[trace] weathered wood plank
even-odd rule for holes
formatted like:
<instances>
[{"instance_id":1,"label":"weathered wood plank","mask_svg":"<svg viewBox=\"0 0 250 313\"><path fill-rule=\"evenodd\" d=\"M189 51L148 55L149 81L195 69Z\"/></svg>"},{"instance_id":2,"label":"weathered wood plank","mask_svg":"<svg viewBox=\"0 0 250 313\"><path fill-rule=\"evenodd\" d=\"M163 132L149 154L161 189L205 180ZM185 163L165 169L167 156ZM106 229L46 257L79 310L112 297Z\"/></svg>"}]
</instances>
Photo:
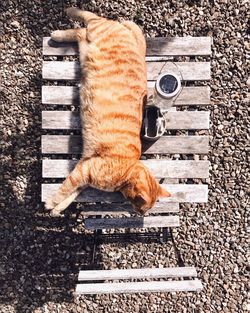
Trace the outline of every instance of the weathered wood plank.
<instances>
[{"instance_id":1,"label":"weathered wood plank","mask_svg":"<svg viewBox=\"0 0 250 313\"><path fill-rule=\"evenodd\" d=\"M59 104L66 105L79 104L79 88L72 86L42 86L42 103L47 104ZM196 86L194 87L184 87L175 99L174 106L191 105L210 105L210 88L207 86ZM148 82L148 95L152 94L154 90L154 82Z\"/></svg>"},{"instance_id":2,"label":"weathered wood plank","mask_svg":"<svg viewBox=\"0 0 250 313\"><path fill-rule=\"evenodd\" d=\"M79 53L78 46L77 42L57 42L51 39L51 37L43 37L43 55L46 56L71 56L78 55Z\"/></svg>"},{"instance_id":3,"label":"weathered wood plank","mask_svg":"<svg viewBox=\"0 0 250 313\"><path fill-rule=\"evenodd\" d=\"M205 129L209 129L209 111L177 111L175 112L169 112L165 113L167 123L166 124L166 130L179 130ZM42 129L81 129L81 125L80 116L79 112L61 111L42 111Z\"/></svg>"},{"instance_id":4,"label":"weathered wood plank","mask_svg":"<svg viewBox=\"0 0 250 313\"><path fill-rule=\"evenodd\" d=\"M211 37L167 37L169 38L161 37L155 38L147 38L147 53L146 51L147 56L187 56L210 55L211 53ZM78 55L78 50L77 43L69 43L65 42L61 43L54 42L50 37L43 37L43 55L54 56L59 56Z\"/></svg>"},{"instance_id":5,"label":"weathered wood plank","mask_svg":"<svg viewBox=\"0 0 250 313\"><path fill-rule=\"evenodd\" d=\"M193 86L187 87L183 86L179 94L176 95L173 99L173 106L194 105L209 105L210 103L210 87L208 86ZM155 89L155 82L153 81L148 81L148 97L149 97L154 93ZM163 104L162 109L164 109L164 105Z\"/></svg>"},{"instance_id":6,"label":"weathered wood plank","mask_svg":"<svg viewBox=\"0 0 250 313\"><path fill-rule=\"evenodd\" d=\"M162 159L158 160L153 159L151 160L145 160L141 161L151 170L155 177L160 178L208 178L209 172L209 161L177 160L166 160ZM42 163L42 172L44 178L63 178L67 176L73 169L78 161L70 160L61 160L53 159L55 160L45 159Z\"/></svg>"},{"instance_id":7,"label":"weathered wood plank","mask_svg":"<svg viewBox=\"0 0 250 313\"><path fill-rule=\"evenodd\" d=\"M160 72L169 71L175 73L181 77L181 80L188 81L193 81L198 80L203 81L210 80L211 77L210 72L210 62L178 62L174 63L170 62L147 62L147 70L148 80L156 80ZM61 61L43 61L43 65L42 72L43 79L50 80L79 80L81 75L80 74L80 67L78 62L70 61L71 62Z\"/></svg>"},{"instance_id":8,"label":"weathered wood plank","mask_svg":"<svg viewBox=\"0 0 250 313\"><path fill-rule=\"evenodd\" d=\"M79 104L79 88L74 86L42 86L42 103L45 104L59 104L66 105Z\"/></svg>"},{"instance_id":9,"label":"weathered wood plank","mask_svg":"<svg viewBox=\"0 0 250 313\"><path fill-rule=\"evenodd\" d=\"M210 62L174 62L176 63L170 62L147 62L147 70L148 80L156 80L159 74L165 72L163 71L168 71L174 73L179 76L182 81L206 81L211 79L210 66Z\"/></svg>"},{"instance_id":10,"label":"weathered wood plank","mask_svg":"<svg viewBox=\"0 0 250 313\"><path fill-rule=\"evenodd\" d=\"M195 280L171 281L164 281L136 282L130 283L132 282L112 283L101 283L77 284L76 289L76 294L98 294L109 293L107 294L114 293L124 293L122 294L141 292L139 293L152 292L179 292L184 291L182 292L193 291L198 291L202 290L202 285L199 280L195 279Z\"/></svg>"},{"instance_id":11,"label":"weathered wood plank","mask_svg":"<svg viewBox=\"0 0 250 313\"><path fill-rule=\"evenodd\" d=\"M84 202L84 206L80 209L82 214L86 216L95 215L117 215L130 213L128 214L135 213L135 212L131 204L127 203L103 204L103 203L99 205L99 204L86 205ZM179 204L177 203L165 203L157 202L154 206L150 211L149 213L152 214L171 213L178 213L179 211Z\"/></svg>"},{"instance_id":12,"label":"weathered wood plank","mask_svg":"<svg viewBox=\"0 0 250 313\"><path fill-rule=\"evenodd\" d=\"M173 58L175 57L169 56L146 56L145 58L146 62L161 61L173 61Z\"/></svg>"},{"instance_id":13,"label":"weathered wood plank","mask_svg":"<svg viewBox=\"0 0 250 313\"><path fill-rule=\"evenodd\" d=\"M84 221L85 228L90 230L99 229L104 229L127 228L137 228L160 227L179 227L180 225L179 216L175 216L169 215L171 216L157 216L135 217L113 218L86 218Z\"/></svg>"},{"instance_id":14,"label":"weathered wood plank","mask_svg":"<svg viewBox=\"0 0 250 313\"><path fill-rule=\"evenodd\" d=\"M146 278L148 279L172 277L197 277L197 273L195 267L169 267L167 268L152 268L130 269L122 269L100 270L84 270L79 272L78 279L80 281L91 281L106 280L129 279L141 279Z\"/></svg>"},{"instance_id":15,"label":"weathered wood plank","mask_svg":"<svg viewBox=\"0 0 250 313\"><path fill-rule=\"evenodd\" d=\"M164 136L160 138L160 139L153 143L144 141L143 146L143 154L154 154L156 153L163 154L169 153L170 154L174 153L185 154L208 154L208 145L209 143L208 136Z\"/></svg>"},{"instance_id":16,"label":"weathered wood plank","mask_svg":"<svg viewBox=\"0 0 250 313\"><path fill-rule=\"evenodd\" d=\"M207 55L211 55L211 50L212 38L210 37L157 37L153 38L147 38L147 55L156 55L177 56L190 56Z\"/></svg>"},{"instance_id":17,"label":"weathered wood plank","mask_svg":"<svg viewBox=\"0 0 250 313\"><path fill-rule=\"evenodd\" d=\"M79 64L78 62L74 62L54 61L43 61L42 74L43 79L52 80L80 80L80 69Z\"/></svg>"},{"instance_id":18,"label":"weathered wood plank","mask_svg":"<svg viewBox=\"0 0 250 313\"><path fill-rule=\"evenodd\" d=\"M208 192L208 186L203 184L162 184L163 187L171 193L171 197L165 198L160 198L159 201L161 203L171 203L175 202L180 203L191 202L198 203L203 202L207 202ZM88 188L83 190L76 200L78 202L88 202L92 203L97 202L113 202L124 203L125 200L121 193L117 192L106 192L92 188ZM53 195L57 191L61 184L42 184L42 201L44 202L49 197Z\"/></svg>"},{"instance_id":19,"label":"weathered wood plank","mask_svg":"<svg viewBox=\"0 0 250 313\"><path fill-rule=\"evenodd\" d=\"M154 142L147 141L143 142L143 150L142 148L144 154L162 154L160 153L167 154L177 153L184 154L204 154L208 153L208 142L209 144L208 136L163 136L158 140ZM42 153L53 154L81 154L82 150L82 140L80 136L68 135L42 135Z\"/></svg>"}]
</instances>

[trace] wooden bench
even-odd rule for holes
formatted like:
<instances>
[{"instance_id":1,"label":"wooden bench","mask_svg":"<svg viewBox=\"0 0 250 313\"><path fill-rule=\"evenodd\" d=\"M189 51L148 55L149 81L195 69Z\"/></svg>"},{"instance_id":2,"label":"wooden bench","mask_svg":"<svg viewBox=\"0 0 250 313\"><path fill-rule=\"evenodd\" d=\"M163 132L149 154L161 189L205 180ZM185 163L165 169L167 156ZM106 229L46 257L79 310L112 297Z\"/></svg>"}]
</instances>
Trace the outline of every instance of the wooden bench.
<instances>
[{"instance_id":1,"label":"wooden bench","mask_svg":"<svg viewBox=\"0 0 250 313\"><path fill-rule=\"evenodd\" d=\"M210 61L197 61L197 56L209 56L211 52L211 37L189 37L177 38L149 38L147 42L148 94L152 93L155 81L160 72L167 70L181 75L183 86L181 93L175 99L174 106L167 114L167 133L156 142L143 142L143 161L149 167L156 177L164 183L167 190L172 194L171 198L161 199L146 217L127 215L133 212L131 207L119 193L108 193L88 188L75 200L85 204L82 209L85 215L85 227L89 229L135 228L158 227L176 227L180 225L178 213L180 203L202 203L207 202L208 192L208 185L201 182L209 176L209 162L202 157L208 153L209 141L206 131L209 127L209 112L201 108L210 105L210 88L204 82L210 81ZM59 184L51 183L51 179L64 178L74 167L81 152L82 142L80 134L80 120L78 110L78 91L77 82L80 76L79 62L65 59L66 56L78 56L78 51L76 43L56 43L45 37L43 41L43 54L46 59L43 63L43 73L44 85L42 89L42 103L50 106L51 110L42 112L42 127L47 133L42 136L43 170L43 178L47 180L42 186L42 202L57 190ZM79 281L84 282L77 285L76 293L119 293L169 291L196 291L202 288L201 282L195 278L197 274L194 267L180 267L178 268L83 271L79 272ZM127 282L128 279L146 280L158 278L166 280ZM100 281L112 281L108 283L96 282ZM115 282L118 280L126 280L126 282ZM192 181L199 178L199 183ZM57 110L52 109L55 104Z\"/></svg>"}]
</instances>

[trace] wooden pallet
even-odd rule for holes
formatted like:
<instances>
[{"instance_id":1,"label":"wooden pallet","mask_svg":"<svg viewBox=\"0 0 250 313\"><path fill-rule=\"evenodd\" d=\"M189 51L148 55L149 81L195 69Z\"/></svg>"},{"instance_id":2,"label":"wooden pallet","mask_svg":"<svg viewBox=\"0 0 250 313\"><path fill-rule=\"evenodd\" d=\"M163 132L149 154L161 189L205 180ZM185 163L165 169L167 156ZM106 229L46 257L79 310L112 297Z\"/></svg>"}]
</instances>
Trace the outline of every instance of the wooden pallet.
<instances>
[{"instance_id":1,"label":"wooden pallet","mask_svg":"<svg viewBox=\"0 0 250 313\"><path fill-rule=\"evenodd\" d=\"M179 179L207 179L209 174L209 161L192 159L192 155L204 155L208 153L209 145L208 135L189 135L189 130L209 130L209 111L201 111L202 107L210 104L210 88L202 83L210 80L210 62L194 60L196 56L209 56L211 52L211 37L190 37L178 38L151 38L147 40L148 93L152 93L155 81L160 71L169 70L181 76L185 84L181 92L175 99L174 107L167 115L167 129L171 134L162 137L154 143L143 143L144 162L158 179L165 179L165 187L172 194L171 198L160 199L149 213L149 216L141 217L119 217L120 214L129 214L133 212L131 207L119 193L108 193L88 188L75 201L85 203L83 211L86 216L85 227L91 229L97 229L149 227L174 227L179 226L179 203L198 203L207 202L208 192L208 185L194 183L190 184L178 183ZM77 111L61 110L42 111L42 128L48 133L42 136L43 170L43 178L48 181L42 185L42 202L55 192L59 185L48 182L52 178L65 178L78 161L68 156L80 156L82 144L81 137L73 133L80 129L80 119ZM78 90L77 83L80 76L79 65L78 61L66 61L61 59L65 56L78 56L77 44L71 43L56 43L45 37L43 41L43 56L49 56L60 57L60 60L47 60L43 62L43 77L45 84L42 88L42 103L48 105L78 106ZM185 291L202 289L199 280L192 280L137 282L129 283L125 282L101 283L87 283L77 285L77 292L81 293L169 291ZM147 269L143 273L157 272L157 277L161 277L162 273L168 274L163 277L177 277L196 276L186 272L187 268L180 268L177 275L175 267L165 269ZM79 280L86 276L90 280L112 280L117 279L113 271L108 272L112 276L104 276L108 273L104 271L98 271L97 276L91 276L94 272L80 272ZM188 155L190 160L152 159L155 154L169 154ZM142 277L139 270L131 270L120 273L119 279L127 279L127 275L133 274L134 279L148 278L148 275ZM181 130L188 132L185 136L172 133ZM185 60L173 62L173 58L185 56ZM63 130L71 131L71 134L62 134ZM110 218L102 218L107 214ZM61 85L67 81L67 86ZM96 219L95 215L102 216Z\"/></svg>"}]
</instances>

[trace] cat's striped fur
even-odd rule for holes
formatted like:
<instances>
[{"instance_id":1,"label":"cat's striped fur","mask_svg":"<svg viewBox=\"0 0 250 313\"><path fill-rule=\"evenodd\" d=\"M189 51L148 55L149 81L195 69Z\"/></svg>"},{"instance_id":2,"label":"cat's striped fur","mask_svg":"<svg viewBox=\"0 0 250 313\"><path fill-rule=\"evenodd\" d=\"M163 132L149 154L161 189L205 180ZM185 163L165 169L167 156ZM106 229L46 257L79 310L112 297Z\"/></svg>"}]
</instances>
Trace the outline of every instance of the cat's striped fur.
<instances>
[{"instance_id":1,"label":"cat's striped fur","mask_svg":"<svg viewBox=\"0 0 250 313\"><path fill-rule=\"evenodd\" d=\"M66 11L70 17L86 22L87 29L73 29L53 32L51 36L54 41L77 41L79 45L80 59L83 74L80 95L82 105L81 112L84 145L82 158L66 179L56 194L46 202L46 208L52 210L52 215L57 215L67 207L85 187L89 186L108 191L121 191L125 197L130 200L137 211L142 214L152 207L159 196L171 196L168 192L164 191L148 170L139 160L141 153L140 133L142 120L143 105L146 99L147 83L145 58L146 46L144 37L139 27L132 22L128 21L121 23L105 19L90 12L79 10L75 8L71 8Z\"/></svg>"}]
</instances>

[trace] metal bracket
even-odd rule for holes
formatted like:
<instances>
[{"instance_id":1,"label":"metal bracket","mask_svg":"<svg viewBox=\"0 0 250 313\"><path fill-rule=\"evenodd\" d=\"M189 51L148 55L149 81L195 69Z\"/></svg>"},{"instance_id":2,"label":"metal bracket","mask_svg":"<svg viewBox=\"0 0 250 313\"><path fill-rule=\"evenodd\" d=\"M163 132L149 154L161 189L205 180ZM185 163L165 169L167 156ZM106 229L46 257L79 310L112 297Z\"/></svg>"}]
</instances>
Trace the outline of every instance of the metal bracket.
<instances>
[{"instance_id":1,"label":"metal bracket","mask_svg":"<svg viewBox=\"0 0 250 313\"><path fill-rule=\"evenodd\" d=\"M170 233L170 228L168 227L164 227L163 226L161 235L160 240L162 244L164 244L171 239L172 239Z\"/></svg>"},{"instance_id":2,"label":"metal bracket","mask_svg":"<svg viewBox=\"0 0 250 313\"><path fill-rule=\"evenodd\" d=\"M100 243L100 235L102 234L102 230L95 230L94 233L93 247L92 254L92 262L93 266L95 264L96 252L97 247Z\"/></svg>"}]
</instances>

